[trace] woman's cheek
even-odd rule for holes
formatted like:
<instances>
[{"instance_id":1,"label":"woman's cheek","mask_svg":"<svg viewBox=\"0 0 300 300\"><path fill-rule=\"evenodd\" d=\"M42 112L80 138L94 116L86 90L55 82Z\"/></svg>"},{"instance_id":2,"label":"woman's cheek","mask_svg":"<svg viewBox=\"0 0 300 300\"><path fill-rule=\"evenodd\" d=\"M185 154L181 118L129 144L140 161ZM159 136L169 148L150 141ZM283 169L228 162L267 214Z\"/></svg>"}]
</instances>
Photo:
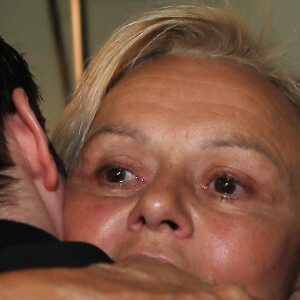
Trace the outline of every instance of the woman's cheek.
<instances>
[{"instance_id":1,"label":"woman's cheek","mask_svg":"<svg viewBox=\"0 0 300 300\"><path fill-rule=\"evenodd\" d=\"M271 219L242 215L240 216L228 215L220 213L212 214L206 213L198 227L199 242L197 243L198 251L195 251L193 261L198 261L198 275L206 277L207 279L219 282L229 281L234 281L246 283L251 286L257 286L261 281L266 280L265 276L276 276L276 270L284 259L286 254L285 250L289 243L286 232ZM196 254L202 255L202 259Z\"/></svg>"},{"instance_id":2,"label":"woman's cheek","mask_svg":"<svg viewBox=\"0 0 300 300\"><path fill-rule=\"evenodd\" d=\"M124 210L123 204L118 201L113 201L110 199L105 199L88 193L79 189L66 189L64 217L65 240L73 240L89 242L99 247L105 251L109 251L112 246L112 241L117 240L121 232L121 228L123 221L120 213Z\"/></svg>"}]
</instances>

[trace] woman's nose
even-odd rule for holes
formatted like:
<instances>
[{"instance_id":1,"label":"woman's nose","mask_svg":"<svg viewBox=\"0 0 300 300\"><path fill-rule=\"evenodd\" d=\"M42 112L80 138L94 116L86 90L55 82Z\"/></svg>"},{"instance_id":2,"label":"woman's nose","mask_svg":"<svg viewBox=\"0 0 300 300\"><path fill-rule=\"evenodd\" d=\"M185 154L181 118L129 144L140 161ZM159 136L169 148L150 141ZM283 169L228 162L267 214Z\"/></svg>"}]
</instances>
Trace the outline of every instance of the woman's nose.
<instances>
[{"instance_id":1,"label":"woman's nose","mask_svg":"<svg viewBox=\"0 0 300 300\"><path fill-rule=\"evenodd\" d=\"M155 183L146 189L140 197L128 216L128 227L131 232L139 232L143 230L150 230L158 233L163 232L168 233L180 238L188 238L192 236L194 230L191 216L184 206L181 194L176 185L165 184L162 182Z\"/></svg>"}]
</instances>

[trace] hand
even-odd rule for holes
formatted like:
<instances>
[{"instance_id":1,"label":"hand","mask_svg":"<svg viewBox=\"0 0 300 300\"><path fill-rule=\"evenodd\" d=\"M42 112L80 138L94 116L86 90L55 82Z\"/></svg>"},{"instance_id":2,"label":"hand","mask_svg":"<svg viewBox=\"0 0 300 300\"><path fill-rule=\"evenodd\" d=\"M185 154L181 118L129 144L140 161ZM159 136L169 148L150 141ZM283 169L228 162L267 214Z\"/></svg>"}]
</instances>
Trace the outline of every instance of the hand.
<instances>
[{"instance_id":1,"label":"hand","mask_svg":"<svg viewBox=\"0 0 300 300\"><path fill-rule=\"evenodd\" d=\"M298 290L294 291L289 299L290 300L300 300L300 289L296 289Z\"/></svg>"},{"instance_id":2,"label":"hand","mask_svg":"<svg viewBox=\"0 0 300 300\"><path fill-rule=\"evenodd\" d=\"M139 258L126 261L113 265L99 264L84 268L64 268L36 269L4 273L0 275L0 283L1 299L7 300L12 299L16 300L29 299L52 299L64 300L75 299L85 300L98 299L104 300L121 299L125 299L165 300L169 299L188 300L196 299L207 300L217 299L226 300L236 299L243 300L248 300L252 299L241 287L234 285L216 285L202 281L191 275L185 273L174 267L158 261L146 258Z\"/></svg>"}]
</instances>

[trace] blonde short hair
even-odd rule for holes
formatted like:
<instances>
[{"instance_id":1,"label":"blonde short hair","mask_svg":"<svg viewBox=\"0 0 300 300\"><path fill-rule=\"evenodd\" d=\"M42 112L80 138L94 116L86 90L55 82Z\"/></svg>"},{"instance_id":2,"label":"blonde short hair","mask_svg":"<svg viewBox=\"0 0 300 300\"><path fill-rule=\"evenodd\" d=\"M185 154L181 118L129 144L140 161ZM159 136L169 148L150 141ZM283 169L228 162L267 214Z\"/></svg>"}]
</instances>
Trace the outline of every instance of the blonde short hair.
<instances>
[{"instance_id":1,"label":"blonde short hair","mask_svg":"<svg viewBox=\"0 0 300 300\"><path fill-rule=\"evenodd\" d=\"M67 107L62 120L58 127L54 136L54 143L66 166L69 173L75 164L92 122L98 110L101 100L118 81L129 72L140 65L167 55L191 56L199 58L209 58L230 60L252 67L277 87L294 103L300 103L299 82L287 73L280 70L272 61L270 49L264 46L261 37L256 37L234 16L219 9L206 6L202 4L195 5L180 5L166 8L146 14L134 21L119 28L97 53L90 63L74 94L73 99Z\"/></svg>"}]
</instances>

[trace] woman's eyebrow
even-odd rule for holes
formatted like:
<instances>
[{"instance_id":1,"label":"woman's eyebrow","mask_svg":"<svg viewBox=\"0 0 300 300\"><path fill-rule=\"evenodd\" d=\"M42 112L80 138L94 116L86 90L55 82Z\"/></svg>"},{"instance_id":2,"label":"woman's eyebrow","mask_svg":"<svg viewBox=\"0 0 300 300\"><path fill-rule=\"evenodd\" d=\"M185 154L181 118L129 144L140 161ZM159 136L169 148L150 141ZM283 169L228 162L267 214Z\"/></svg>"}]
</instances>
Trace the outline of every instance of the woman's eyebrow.
<instances>
[{"instance_id":1,"label":"woman's eyebrow","mask_svg":"<svg viewBox=\"0 0 300 300\"><path fill-rule=\"evenodd\" d=\"M130 137L132 139L142 144L146 144L147 140L146 136L143 131L131 128L122 127L109 125L104 125L94 131L87 139L84 144L84 148L85 147L95 138L105 134L110 134L124 136Z\"/></svg>"},{"instance_id":2,"label":"woman's eyebrow","mask_svg":"<svg viewBox=\"0 0 300 300\"><path fill-rule=\"evenodd\" d=\"M237 147L237 148L253 150L258 153L263 155L280 171L281 169L279 164L275 157L262 145L252 141L247 141L245 138L241 137L227 137L223 138L218 138L206 141L204 146L210 149L212 148L225 147Z\"/></svg>"}]
</instances>

